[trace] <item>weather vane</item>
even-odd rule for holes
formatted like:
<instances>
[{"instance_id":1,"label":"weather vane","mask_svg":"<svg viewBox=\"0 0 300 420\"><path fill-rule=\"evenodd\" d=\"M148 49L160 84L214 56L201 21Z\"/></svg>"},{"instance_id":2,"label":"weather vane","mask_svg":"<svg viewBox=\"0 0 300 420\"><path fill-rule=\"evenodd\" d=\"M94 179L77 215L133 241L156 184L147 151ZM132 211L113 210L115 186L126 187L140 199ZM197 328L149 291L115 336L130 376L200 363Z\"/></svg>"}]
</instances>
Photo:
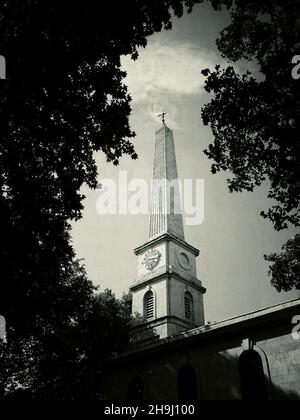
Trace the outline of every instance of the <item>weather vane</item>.
<instances>
[{"instance_id":1,"label":"weather vane","mask_svg":"<svg viewBox=\"0 0 300 420\"><path fill-rule=\"evenodd\" d=\"M162 113L158 115L158 117L162 117L162 121L165 126L165 115L167 115L167 113L163 111Z\"/></svg>"}]
</instances>

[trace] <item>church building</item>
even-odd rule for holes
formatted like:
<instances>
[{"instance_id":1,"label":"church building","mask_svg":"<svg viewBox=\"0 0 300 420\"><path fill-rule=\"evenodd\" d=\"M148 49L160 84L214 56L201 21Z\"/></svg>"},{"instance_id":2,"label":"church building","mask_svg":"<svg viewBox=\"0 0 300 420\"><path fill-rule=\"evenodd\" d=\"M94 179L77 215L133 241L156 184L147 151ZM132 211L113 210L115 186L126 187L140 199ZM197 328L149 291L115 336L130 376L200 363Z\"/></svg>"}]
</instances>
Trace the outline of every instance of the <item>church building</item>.
<instances>
[{"instance_id":1,"label":"church building","mask_svg":"<svg viewBox=\"0 0 300 420\"><path fill-rule=\"evenodd\" d=\"M115 358L108 363L103 377L102 390L105 400L191 400L255 400L300 399L300 333L293 333L293 319L300 314L300 299L295 300L215 323L206 323L203 303L206 290L197 276L196 261L199 251L185 240L173 135L173 133L166 125L163 117L163 125L156 133L155 151L148 240L134 251L137 258L137 276L130 288L133 298L133 315L139 317L139 322L132 332L132 346L130 351Z\"/></svg>"}]
</instances>

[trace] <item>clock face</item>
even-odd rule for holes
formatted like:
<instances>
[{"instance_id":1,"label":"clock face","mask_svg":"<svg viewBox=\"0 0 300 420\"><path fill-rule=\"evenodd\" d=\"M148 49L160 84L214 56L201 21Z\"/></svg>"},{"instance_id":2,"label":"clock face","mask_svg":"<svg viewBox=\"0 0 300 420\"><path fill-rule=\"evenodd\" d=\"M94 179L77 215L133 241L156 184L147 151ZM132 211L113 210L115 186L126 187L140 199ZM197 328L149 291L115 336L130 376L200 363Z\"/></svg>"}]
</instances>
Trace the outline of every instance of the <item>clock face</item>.
<instances>
[{"instance_id":1,"label":"clock face","mask_svg":"<svg viewBox=\"0 0 300 420\"><path fill-rule=\"evenodd\" d=\"M159 251L154 249L150 249L145 255L143 260L142 263L148 270L153 270L155 266L157 266L158 263L161 256L160 252Z\"/></svg>"}]
</instances>

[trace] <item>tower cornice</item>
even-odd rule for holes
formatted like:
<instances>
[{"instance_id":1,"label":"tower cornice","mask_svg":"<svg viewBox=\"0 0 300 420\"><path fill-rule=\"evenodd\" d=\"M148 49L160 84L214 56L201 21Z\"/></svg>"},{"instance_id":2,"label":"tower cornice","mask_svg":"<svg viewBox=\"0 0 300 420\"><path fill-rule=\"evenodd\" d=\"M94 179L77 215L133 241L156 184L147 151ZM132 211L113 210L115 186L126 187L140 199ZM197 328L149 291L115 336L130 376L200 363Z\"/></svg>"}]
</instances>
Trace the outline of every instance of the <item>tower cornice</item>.
<instances>
[{"instance_id":1,"label":"tower cornice","mask_svg":"<svg viewBox=\"0 0 300 420\"><path fill-rule=\"evenodd\" d=\"M185 241L173 235L168 233L164 233L164 234L158 236L152 239L151 239L141 246L138 247L134 249L134 255L138 255L145 250L149 248L162 242L168 242L172 241L180 245L184 248L189 251L197 257L200 253L200 251L196 248L189 244Z\"/></svg>"},{"instance_id":2,"label":"tower cornice","mask_svg":"<svg viewBox=\"0 0 300 420\"><path fill-rule=\"evenodd\" d=\"M172 278L176 278L180 280L184 283L188 285L192 285L195 288L199 290L203 295L207 292L206 288L202 286L202 284L199 279L196 278L188 279L175 271L170 271L166 270L153 277L150 277L140 281L136 281L135 283L130 286L130 291L133 291L145 286L154 284L155 282L159 282L162 278L167 278L167 280L171 280Z\"/></svg>"}]
</instances>

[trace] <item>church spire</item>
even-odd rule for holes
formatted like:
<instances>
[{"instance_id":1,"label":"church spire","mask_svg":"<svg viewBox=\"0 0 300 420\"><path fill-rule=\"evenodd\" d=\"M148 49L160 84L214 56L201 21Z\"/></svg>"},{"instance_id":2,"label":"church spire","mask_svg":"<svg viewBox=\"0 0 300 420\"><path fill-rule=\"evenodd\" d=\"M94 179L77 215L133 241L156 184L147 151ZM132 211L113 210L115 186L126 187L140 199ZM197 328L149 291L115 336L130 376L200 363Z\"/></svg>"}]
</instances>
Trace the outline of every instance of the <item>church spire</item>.
<instances>
[{"instance_id":1,"label":"church spire","mask_svg":"<svg viewBox=\"0 0 300 420\"><path fill-rule=\"evenodd\" d=\"M170 234L180 239L184 240L183 218L182 219L180 192L179 187L175 152L173 134L172 130L167 127L165 123L165 117L166 113L162 113L163 125L156 133L155 151L154 160L153 177L150 210L150 222L149 237L154 238L165 233Z\"/></svg>"},{"instance_id":2,"label":"church spire","mask_svg":"<svg viewBox=\"0 0 300 420\"><path fill-rule=\"evenodd\" d=\"M174 145L173 132L165 124L165 113L162 113L163 125L156 133L154 164L150 216L150 225L149 240L134 250L138 258L138 267L136 280L130 289L132 293L132 314L141 314L141 323L134 328L132 334L134 340L141 343L172 336L205 323L204 318L203 296L205 290L197 276L196 261L199 251L185 241L180 202L179 186Z\"/></svg>"}]
</instances>

